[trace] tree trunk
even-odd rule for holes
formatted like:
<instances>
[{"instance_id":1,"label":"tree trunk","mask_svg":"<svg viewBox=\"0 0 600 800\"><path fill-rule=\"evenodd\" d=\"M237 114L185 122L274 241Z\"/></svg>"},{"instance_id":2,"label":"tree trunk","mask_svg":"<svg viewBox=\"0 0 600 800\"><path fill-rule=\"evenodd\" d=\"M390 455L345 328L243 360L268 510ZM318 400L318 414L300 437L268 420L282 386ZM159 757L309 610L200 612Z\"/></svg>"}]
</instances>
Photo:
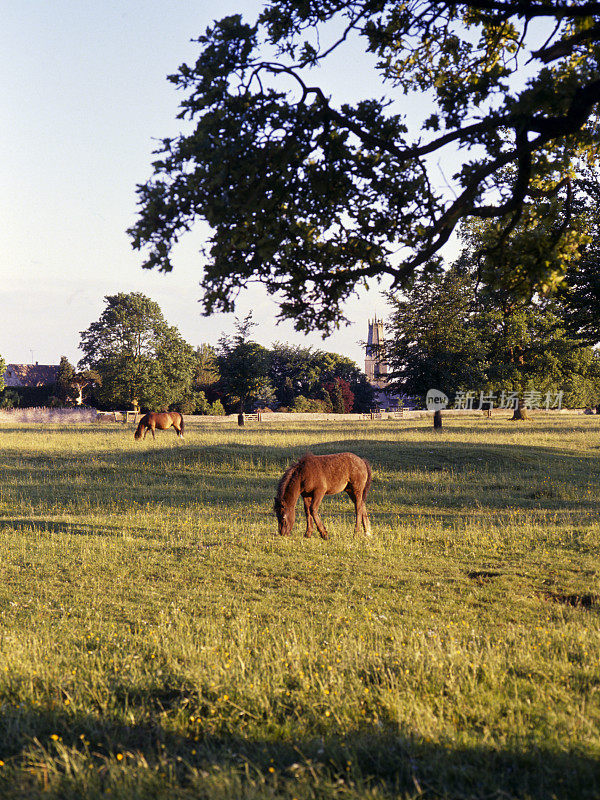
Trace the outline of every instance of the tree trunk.
<instances>
[{"instance_id":1,"label":"tree trunk","mask_svg":"<svg viewBox=\"0 0 600 800\"><path fill-rule=\"evenodd\" d=\"M520 398L518 398L517 401L512 419L513 420L528 420L529 416L525 407L522 406Z\"/></svg>"},{"instance_id":2,"label":"tree trunk","mask_svg":"<svg viewBox=\"0 0 600 800\"><path fill-rule=\"evenodd\" d=\"M435 430L442 430L442 415L441 410L437 409L434 413L433 418L433 426Z\"/></svg>"}]
</instances>

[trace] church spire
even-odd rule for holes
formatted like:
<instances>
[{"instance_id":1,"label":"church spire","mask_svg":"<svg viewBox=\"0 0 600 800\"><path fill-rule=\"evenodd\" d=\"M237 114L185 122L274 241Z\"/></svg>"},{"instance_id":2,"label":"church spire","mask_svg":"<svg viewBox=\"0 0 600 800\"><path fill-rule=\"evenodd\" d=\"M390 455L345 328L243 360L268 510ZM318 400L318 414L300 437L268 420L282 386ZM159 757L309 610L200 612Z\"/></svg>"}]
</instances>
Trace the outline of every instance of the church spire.
<instances>
[{"instance_id":1,"label":"church spire","mask_svg":"<svg viewBox=\"0 0 600 800\"><path fill-rule=\"evenodd\" d=\"M370 383L383 387L387 381L388 368L387 364L382 359L382 351L384 343L384 337L383 320L378 320L376 315L373 320L368 319L368 334L366 347L365 370L366 376Z\"/></svg>"}]
</instances>

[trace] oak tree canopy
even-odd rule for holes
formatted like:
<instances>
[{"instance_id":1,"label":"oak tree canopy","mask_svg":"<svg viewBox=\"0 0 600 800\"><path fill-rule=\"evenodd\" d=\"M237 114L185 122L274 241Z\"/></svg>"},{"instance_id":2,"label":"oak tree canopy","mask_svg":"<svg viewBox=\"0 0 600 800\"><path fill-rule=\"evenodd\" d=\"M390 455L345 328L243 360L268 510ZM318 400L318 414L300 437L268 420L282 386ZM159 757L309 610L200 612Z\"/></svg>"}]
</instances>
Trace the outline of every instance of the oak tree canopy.
<instances>
[{"instance_id":1,"label":"oak tree canopy","mask_svg":"<svg viewBox=\"0 0 600 800\"><path fill-rule=\"evenodd\" d=\"M196 64L183 64L170 79L184 94L180 114L183 131L179 137L162 139L150 181L138 187L139 218L130 230L133 246L145 252L144 267L172 270L171 247L201 219L211 229L201 268L204 312L233 310L238 290L257 280L279 299L281 316L293 319L298 329L328 329L342 318L341 304L364 280L388 276L396 287L405 285L435 264L441 249L463 219L496 220L497 239L487 249L504 247L525 212L541 200L554 204L558 218L546 245L554 249L570 224L570 185L581 163L594 163L598 155L597 106L600 96L600 3L577 0L405 0L270 0L252 25L236 14L216 22L198 40L200 51ZM345 48L353 59L359 46L375 64L372 97L344 103L329 95L321 65ZM566 266L557 258L539 258L528 265L527 291L547 290L561 282ZM424 96L431 102L431 113L416 125L411 99ZM452 165L445 186L439 178L441 162Z\"/></svg>"}]
</instances>

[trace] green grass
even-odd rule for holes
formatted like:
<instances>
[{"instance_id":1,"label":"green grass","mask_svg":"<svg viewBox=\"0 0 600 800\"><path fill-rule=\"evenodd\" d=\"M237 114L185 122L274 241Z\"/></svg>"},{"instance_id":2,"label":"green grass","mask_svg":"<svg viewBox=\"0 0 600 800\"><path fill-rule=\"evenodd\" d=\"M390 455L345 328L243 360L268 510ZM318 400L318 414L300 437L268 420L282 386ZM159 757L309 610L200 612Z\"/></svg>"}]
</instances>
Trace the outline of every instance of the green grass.
<instances>
[{"instance_id":1,"label":"green grass","mask_svg":"<svg viewBox=\"0 0 600 800\"><path fill-rule=\"evenodd\" d=\"M364 798L600 798L600 418L540 416L526 423L471 418L449 419L441 436L423 422L229 427L190 423L183 443L168 431L135 443L131 426L112 424L67 428L0 427L0 787L0 796L10 798ZM270 506L283 468L308 449L318 453L352 450L372 461L374 480L368 503L375 536L354 538L352 505L345 495L325 499L321 511L332 538L305 540L301 505L292 538L279 539Z\"/></svg>"}]
</instances>

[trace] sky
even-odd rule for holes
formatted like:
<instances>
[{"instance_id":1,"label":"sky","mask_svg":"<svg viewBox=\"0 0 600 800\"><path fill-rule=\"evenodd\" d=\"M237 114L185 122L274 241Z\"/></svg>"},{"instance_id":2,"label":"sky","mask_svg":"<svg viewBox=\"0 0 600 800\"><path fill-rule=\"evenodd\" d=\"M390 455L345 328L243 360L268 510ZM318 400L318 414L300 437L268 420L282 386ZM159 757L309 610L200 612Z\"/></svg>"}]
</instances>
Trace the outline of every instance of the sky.
<instances>
[{"instance_id":1,"label":"sky","mask_svg":"<svg viewBox=\"0 0 600 800\"><path fill-rule=\"evenodd\" d=\"M202 317L200 304L201 248L209 229L200 225L177 246L174 272L166 274L141 269L141 254L133 250L125 230L136 220L136 186L151 177L152 152L161 137L178 135L181 123L175 119L182 97L166 79L183 62L196 60L199 45L192 42L214 19L238 12L251 22L261 7L259 0L101 0L3 0L1 20L0 155L3 171L3 191L0 198L0 308L0 354L7 363L55 364L65 354L73 364L80 360L79 334L100 317L108 294L141 291L159 304L168 323L176 326L189 344L216 343L221 334L234 332L234 313ZM252 337L266 346L278 340L346 354L363 367L368 318L385 317L389 310L382 294L374 285L343 306L352 324L325 338L297 333L290 322L276 324L277 304L259 286L242 292L235 315L242 317L251 311L257 324ZM324 79L336 98L352 100L373 93L368 71L358 57L337 56Z\"/></svg>"}]
</instances>

